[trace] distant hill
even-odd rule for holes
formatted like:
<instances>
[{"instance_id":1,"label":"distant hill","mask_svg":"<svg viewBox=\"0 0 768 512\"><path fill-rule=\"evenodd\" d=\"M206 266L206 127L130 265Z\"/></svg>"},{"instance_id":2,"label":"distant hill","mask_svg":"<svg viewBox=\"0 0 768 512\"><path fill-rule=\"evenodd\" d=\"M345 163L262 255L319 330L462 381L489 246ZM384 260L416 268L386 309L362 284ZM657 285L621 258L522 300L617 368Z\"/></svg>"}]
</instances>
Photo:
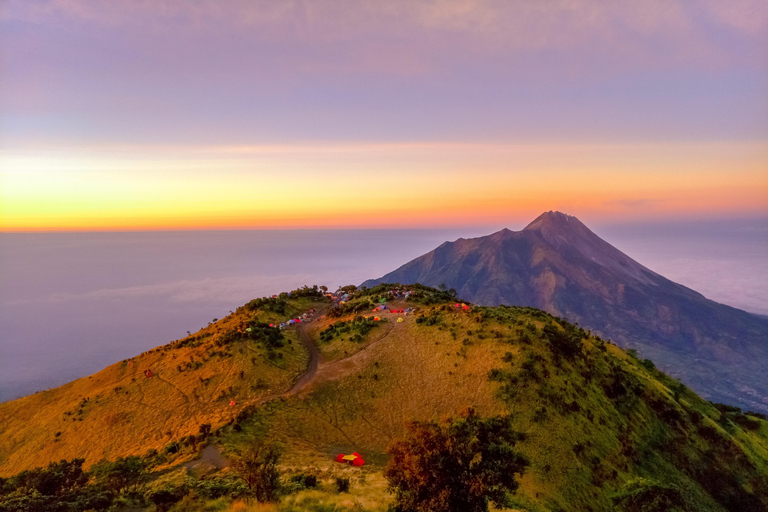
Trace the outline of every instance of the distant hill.
<instances>
[{"instance_id":1,"label":"distant hill","mask_svg":"<svg viewBox=\"0 0 768 512\"><path fill-rule=\"evenodd\" d=\"M477 304L493 306L501 304L531 306L565 318L626 347L635 348L708 398L764 412L768 411L768 319L717 303L644 267L597 236L575 217L551 211L541 215L521 231L516 232L505 229L488 236L447 242L378 279L366 281L363 286L370 287L380 283L418 283L455 289L457 296Z\"/></svg>"},{"instance_id":2,"label":"distant hill","mask_svg":"<svg viewBox=\"0 0 768 512\"><path fill-rule=\"evenodd\" d=\"M323 483L320 489L297 490L283 510L338 510L383 512L391 500L382 473L388 443L404 436L408 420L439 420L472 406L481 416L509 415L515 429L525 435L516 446L531 462L509 504L513 509L544 512L627 511L656 503L654 510L710 512L757 512L768 508L768 422L762 417L706 401L653 366L561 319L529 307L457 307L451 294L419 285L393 287L382 285L362 291L349 286L344 303L311 295L254 300L204 330L61 387L0 405L0 477L63 458L86 457L86 468L100 459L160 450L146 457L162 461L147 480L146 487L211 485L234 471L216 458L217 450L227 458L250 443L275 440L286 447L281 470L287 483L290 476L315 475ZM313 320L281 331L267 325L313 308L318 308ZM337 453L362 453L367 465L358 469L333 461ZM351 478L354 501L335 490L334 479ZM191 443L200 423L211 423L211 434ZM190 501L206 499L192 496L180 510L203 510ZM223 510L221 500L207 509ZM384 301L388 309L374 311Z\"/></svg>"}]
</instances>

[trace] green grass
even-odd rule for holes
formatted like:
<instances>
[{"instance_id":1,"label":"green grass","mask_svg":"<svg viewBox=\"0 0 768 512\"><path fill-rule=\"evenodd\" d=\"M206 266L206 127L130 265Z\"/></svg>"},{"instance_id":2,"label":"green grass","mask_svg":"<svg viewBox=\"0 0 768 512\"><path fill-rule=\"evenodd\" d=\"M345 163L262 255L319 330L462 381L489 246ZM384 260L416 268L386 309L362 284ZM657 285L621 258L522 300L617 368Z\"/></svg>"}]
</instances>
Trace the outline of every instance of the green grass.
<instances>
[{"instance_id":1,"label":"green grass","mask_svg":"<svg viewBox=\"0 0 768 512\"><path fill-rule=\"evenodd\" d=\"M293 492L273 506L235 500L188 500L175 510L356 510L385 511L391 499L382 475L388 442L404 436L406 421L440 420L472 407L482 415L511 414L514 429L528 435L517 447L532 461L512 501L521 511L609 511L630 482L640 478L671 488L684 499L690 510L717 512L747 510L756 503L768 504L768 421L742 418L737 412L723 412L651 365L548 314L529 308L473 308L467 312L436 301L440 294L422 290L417 313L397 322L398 315L382 313L389 321L351 342L354 329L318 340L330 324L354 320L354 307L386 294L379 288L348 301L349 312L333 314L308 326L324 358L315 380L300 395L273 400L239 415L242 405L287 388L306 366L307 358L294 331L288 331L278 359L268 359L265 349L252 342L236 340L221 348L215 341L255 317L261 322L276 321L275 313L243 309L194 335L195 339L180 348L162 347L73 384L15 402L3 412L0 427L10 434L0 444L0 458L7 475L22 467L21 456L29 453L38 465L81 449L90 450L87 462L157 448L195 431L200 423L212 423L219 433L210 440L219 444L226 455L234 455L250 442L272 441L286 448L280 465L286 481L293 475L314 474L321 482L320 488ZM188 362L190 357L203 365L175 371L174 378L145 379L139 370L149 364ZM164 479L187 477L177 464L195 455L188 450L161 468ZM332 460L339 453L360 452L367 464L355 469ZM100 433L89 448L73 440L77 427ZM337 493L333 483L336 478L350 478L350 493ZM298 310L317 305L305 299L287 303ZM230 394L237 397L238 408L228 408ZM151 427L155 417L163 421L160 431ZM22 423L46 426L39 433ZM230 468L214 474L233 475ZM223 350L232 355L210 355ZM131 426L131 436L120 425Z\"/></svg>"}]
</instances>

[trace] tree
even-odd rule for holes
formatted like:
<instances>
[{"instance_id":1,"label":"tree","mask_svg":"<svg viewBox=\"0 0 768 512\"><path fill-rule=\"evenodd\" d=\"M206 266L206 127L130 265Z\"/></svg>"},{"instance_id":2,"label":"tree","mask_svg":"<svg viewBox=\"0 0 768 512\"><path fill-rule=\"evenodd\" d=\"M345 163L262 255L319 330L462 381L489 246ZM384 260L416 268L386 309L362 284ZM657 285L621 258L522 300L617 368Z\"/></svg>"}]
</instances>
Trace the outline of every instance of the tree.
<instances>
[{"instance_id":1,"label":"tree","mask_svg":"<svg viewBox=\"0 0 768 512\"><path fill-rule=\"evenodd\" d=\"M508 502L508 493L518 489L515 473L521 475L530 462L514 449L514 445L525 437L512 429L509 417L503 416L481 419L473 409L469 409L458 418L449 419L442 425L435 422L412 422L408 427L408 439L393 442L387 450L391 456L384 473L395 496L395 511L400 512L487 512L489 500L501 508Z\"/></svg>"},{"instance_id":2,"label":"tree","mask_svg":"<svg viewBox=\"0 0 768 512\"><path fill-rule=\"evenodd\" d=\"M129 456L125 457L121 457L112 462L105 460L99 462L92 467L91 472L95 477L97 481L113 492L118 493L128 489L135 490L137 486L145 480L148 463L149 462L138 456Z\"/></svg>"},{"instance_id":3,"label":"tree","mask_svg":"<svg viewBox=\"0 0 768 512\"><path fill-rule=\"evenodd\" d=\"M257 500L261 502L269 502L277 500L280 487L280 475L277 467L282 451L279 446L271 443L254 443L249 446L238 456L233 460L233 466L240 474L245 481L250 491L254 493Z\"/></svg>"}]
</instances>

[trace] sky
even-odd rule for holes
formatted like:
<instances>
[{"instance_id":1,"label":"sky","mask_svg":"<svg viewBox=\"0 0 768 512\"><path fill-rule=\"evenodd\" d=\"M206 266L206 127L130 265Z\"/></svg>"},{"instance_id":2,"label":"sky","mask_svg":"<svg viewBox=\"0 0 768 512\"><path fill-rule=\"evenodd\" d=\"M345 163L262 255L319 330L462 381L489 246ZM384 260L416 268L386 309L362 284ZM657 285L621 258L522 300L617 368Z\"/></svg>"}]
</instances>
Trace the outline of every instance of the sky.
<instances>
[{"instance_id":1,"label":"sky","mask_svg":"<svg viewBox=\"0 0 768 512\"><path fill-rule=\"evenodd\" d=\"M0 231L56 231L251 228L349 228L514 225L548 210L562 210L587 222L768 218L768 4L763 0L645 0L641 2L484 0L143 1L1 0L0 5Z\"/></svg>"}]
</instances>

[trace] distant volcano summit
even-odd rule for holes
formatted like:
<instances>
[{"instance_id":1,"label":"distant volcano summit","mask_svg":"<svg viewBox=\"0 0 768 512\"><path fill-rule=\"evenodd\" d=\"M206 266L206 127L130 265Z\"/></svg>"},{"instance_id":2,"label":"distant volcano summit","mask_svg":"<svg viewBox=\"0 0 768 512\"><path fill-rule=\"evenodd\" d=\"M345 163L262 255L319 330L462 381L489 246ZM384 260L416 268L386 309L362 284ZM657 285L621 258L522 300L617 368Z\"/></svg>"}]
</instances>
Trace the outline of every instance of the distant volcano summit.
<instances>
[{"instance_id":1,"label":"distant volcano summit","mask_svg":"<svg viewBox=\"0 0 768 512\"><path fill-rule=\"evenodd\" d=\"M455 289L458 297L482 305L495 306L501 304L536 307L580 325L625 347L633 347L712 400L734 404L764 412L768 411L768 319L711 301L695 291L671 281L645 267L600 238L575 217L551 210L538 217L521 231L502 230L487 236L448 242L378 279L366 281L363 286L372 286L381 283L421 284Z\"/></svg>"}]
</instances>

